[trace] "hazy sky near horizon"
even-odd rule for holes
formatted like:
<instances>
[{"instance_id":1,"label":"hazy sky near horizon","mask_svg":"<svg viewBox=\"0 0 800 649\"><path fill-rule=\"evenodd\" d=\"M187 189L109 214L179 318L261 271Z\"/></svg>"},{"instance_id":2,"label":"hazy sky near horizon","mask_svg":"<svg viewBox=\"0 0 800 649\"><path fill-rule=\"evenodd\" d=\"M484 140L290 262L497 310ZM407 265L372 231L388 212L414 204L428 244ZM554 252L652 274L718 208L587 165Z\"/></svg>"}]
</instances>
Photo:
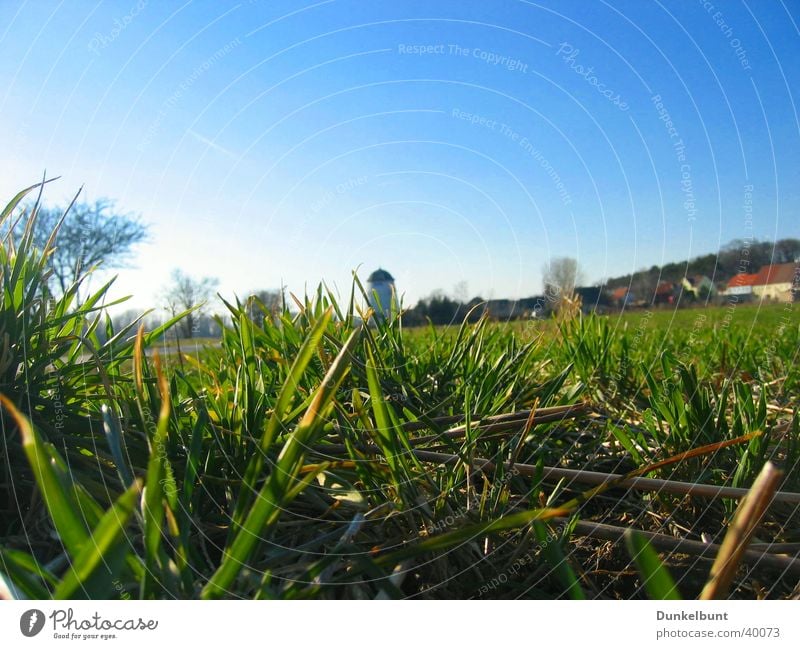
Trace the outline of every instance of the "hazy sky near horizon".
<instances>
[{"instance_id":1,"label":"hazy sky near horizon","mask_svg":"<svg viewBox=\"0 0 800 649\"><path fill-rule=\"evenodd\" d=\"M175 266L193 275L218 277L223 295L285 285L298 294L324 280L347 295L353 269L365 276L379 266L390 270L407 302L466 281L469 296L522 298L541 291L541 268L550 257L576 256L590 282L714 251L731 239L800 237L800 128L797 99L800 82L800 9L797 3L700 1L480 2L313 1L169 2L122 0L117 2L0 0L0 154L4 200L43 175L61 176L44 194L48 204L64 204L81 185L86 200L111 197L121 211L139 213L151 227L152 241L139 247L133 268L121 271L114 295L134 294L133 307L151 305Z\"/></svg>"}]
</instances>

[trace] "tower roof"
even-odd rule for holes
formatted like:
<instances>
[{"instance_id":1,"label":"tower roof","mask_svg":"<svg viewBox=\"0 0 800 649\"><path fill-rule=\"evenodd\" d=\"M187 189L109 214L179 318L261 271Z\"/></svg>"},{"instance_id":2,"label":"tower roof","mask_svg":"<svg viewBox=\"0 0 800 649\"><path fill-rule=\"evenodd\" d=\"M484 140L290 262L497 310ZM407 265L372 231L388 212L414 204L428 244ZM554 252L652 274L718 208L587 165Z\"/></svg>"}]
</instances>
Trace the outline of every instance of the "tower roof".
<instances>
[{"instance_id":1,"label":"tower roof","mask_svg":"<svg viewBox=\"0 0 800 649\"><path fill-rule=\"evenodd\" d=\"M393 282L394 280L391 274L387 271L383 269L379 268L370 274L367 280L369 282Z\"/></svg>"}]
</instances>

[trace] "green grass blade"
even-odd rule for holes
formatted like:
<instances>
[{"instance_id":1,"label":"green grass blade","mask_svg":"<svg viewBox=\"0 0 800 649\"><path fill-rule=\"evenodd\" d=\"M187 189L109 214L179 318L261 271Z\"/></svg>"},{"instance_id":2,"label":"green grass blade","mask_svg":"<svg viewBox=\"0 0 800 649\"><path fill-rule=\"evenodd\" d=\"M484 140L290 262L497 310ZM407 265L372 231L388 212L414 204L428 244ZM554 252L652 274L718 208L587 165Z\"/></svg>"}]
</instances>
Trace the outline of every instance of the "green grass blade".
<instances>
[{"instance_id":1,"label":"green grass blade","mask_svg":"<svg viewBox=\"0 0 800 649\"><path fill-rule=\"evenodd\" d=\"M90 541L72 563L64 578L57 587L54 594L55 599L72 599L83 596L92 599L106 598L115 588L114 583L130 549L125 536L125 528L136 507L142 484L137 480L128 490L121 495L110 509L105 513L97 527L92 532Z\"/></svg>"},{"instance_id":2,"label":"green grass blade","mask_svg":"<svg viewBox=\"0 0 800 649\"><path fill-rule=\"evenodd\" d=\"M537 520L541 521L571 514L568 510L556 508L544 508L523 511L501 517L493 521L470 524L459 529L432 536L401 550L396 551L377 557L376 564L384 566L393 565L402 560L429 552L441 552L471 541L480 536L521 528Z\"/></svg>"},{"instance_id":3,"label":"green grass blade","mask_svg":"<svg viewBox=\"0 0 800 649\"><path fill-rule=\"evenodd\" d=\"M58 179L56 177L30 186L17 193L0 213L0 223L1 225L17 206L23 198L33 190L41 187L46 184Z\"/></svg>"},{"instance_id":4,"label":"green grass blade","mask_svg":"<svg viewBox=\"0 0 800 649\"><path fill-rule=\"evenodd\" d=\"M59 474L56 463L52 462L44 443L26 418L5 395L0 394L0 404L11 414L21 433L23 447L34 474L37 485L59 536L70 554L75 557L80 553L89 537L88 527L74 496L74 493Z\"/></svg>"},{"instance_id":5,"label":"green grass blade","mask_svg":"<svg viewBox=\"0 0 800 649\"><path fill-rule=\"evenodd\" d=\"M145 555L145 575L141 585L142 597L153 596L155 587L155 574L161 571L161 546L164 532L162 528L164 520L164 488L166 469L166 454L167 430L170 414L170 394L166 379L160 367L160 362L156 356L156 364L161 401L161 406L157 426L152 440L146 478L146 487L142 501Z\"/></svg>"},{"instance_id":6,"label":"green grass blade","mask_svg":"<svg viewBox=\"0 0 800 649\"><path fill-rule=\"evenodd\" d=\"M573 600L585 600L586 596L572 567L562 550L558 539L554 537L540 521L533 521L534 532L539 542L542 546L542 551L545 558L552 567L559 582Z\"/></svg>"},{"instance_id":7,"label":"green grass blade","mask_svg":"<svg viewBox=\"0 0 800 649\"><path fill-rule=\"evenodd\" d=\"M120 429L118 420L106 404L101 407L104 430L121 482L125 488L129 488L134 482L134 478L123 452L123 447L122 434Z\"/></svg>"},{"instance_id":8,"label":"green grass blade","mask_svg":"<svg viewBox=\"0 0 800 649\"><path fill-rule=\"evenodd\" d=\"M681 599L678 589L667 569L662 563L657 553L643 535L629 528L625 534L625 542L629 553L635 562L641 575L644 587L650 598L660 600L677 600Z\"/></svg>"},{"instance_id":9,"label":"green grass blade","mask_svg":"<svg viewBox=\"0 0 800 649\"><path fill-rule=\"evenodd\" d=\"M214 598L224 596L241 570L246 564L259 540L267 529L276 522L298 477L306 451L324 420L331 401L350 366L352 352L359 340L362 329L358 329L352 333L331 365L316 393L314 399L297 427L289 436L278 458L276 465L267 478L240 530L229 547L225 550L221 564L201 593L202 598Z\"/></svg>"},{"instance_id":10,"label":"green grass blade","mask_svg":"<svg viewBox=\"0 0 800 649\"><path fill-rule=\"evenodd\" d=\"M233 518L234 527L238 527L242 522L246 508L252 497L253 486L263 467L264 455L270 447L279 431L287 411L297 396L297 387L303 374L312 358L327 327L331 317L331 312L329 308L315 324L306 338L296 356L288 375L277 398L273 412L268 421L260 442L260 452L255 453L249 463L245 474L244 487L240 492Z\"/></svg>"},{"instance_id":11,"label":"green grass blade","mask_svg":"<svg viewBox=\"0 0 800 649\"><path fill-rule=\"evenodd\" d=\"M55 587L57 580L55 576L39 564L34 557L22 551L0 548L0 566L10 579L14 587L28 598L35 599L51 599L51 590Z\"/></svg>"}]
</instances>

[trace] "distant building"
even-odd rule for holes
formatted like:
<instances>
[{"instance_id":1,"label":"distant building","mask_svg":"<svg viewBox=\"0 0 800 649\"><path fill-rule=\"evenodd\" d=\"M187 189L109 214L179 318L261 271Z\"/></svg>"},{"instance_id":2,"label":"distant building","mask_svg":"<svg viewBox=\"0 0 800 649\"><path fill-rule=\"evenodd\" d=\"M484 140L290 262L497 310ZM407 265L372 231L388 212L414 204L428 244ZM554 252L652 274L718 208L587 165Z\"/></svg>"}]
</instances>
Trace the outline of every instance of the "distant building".
<instances>
[{"instance_id":1,"label":"distant building","mask_svg":"<svg viewBox=\"0 0 800 649\"><path fill-rule=\"evenodd\" d=\"M370 275L367 280L367 288L369 303L375 313L386 317L390 317L393 307L396 311L398 308L394 279L390 273L383 269L379 268Z\"/></svg>"},{"instance_id":2,"label":"distant building","mask_svg":"<svg viewBox=\"0 0 800 649\"><path fill-rule=\"evenodd\" d=\"M786 302L791 302L797 298L793 288L800 278L800 267L795 263L790 263L763 265L756 274L738 274L729 280L725 292L726 296L748 297Z\"/></svg>"},{"instance_id":3,"label":"distant building","mask_svg":"<svg viewBox=\"0 0 800 649\"><path fill-rule=\"evenodd\" d=\"M487 301L485 310L488 314L490 318L497 320L509 320L538 318L543 317L549 313L551 306L544 296L534 296L527 298L522 298L518 300L504 299L491 300Z\"/></svg>"},{"instance_id":4,"label":"distant building","mask_svg":"<svg viewBox=\"0 0 800 649\"><path fill-rule=\"evenodd\" d=\"M693 295L697 299L706 299L715 295L717 291L711 279L705 275L696 275L692 277L684 277L682 280L682 286L685 291Z\"/></svg>"},{"instance_id":5,"label":"distant building","mask_svg":"<svg viewBox=\"0 0 800 649\"><path fill-rule=\"evenodd\" d=\"M587 287L575 287L574 292L575 296L579 297L581 301L581 309L583 313L587 313L594 312L603 313L609 304L609 300L604 288L600 286L589 286Z\"/></svg>"},{"instance_id":6,"label":"distant building","mask_svg":"<svg viewBox=\"0 0 800 649\"><path fill-rule=\"evenodd\" d=\"M549 302L544 295L539 295L519 300L519 306L522 312L520 317L528 319L531 318L541 318L547 316L552 309L552 303Z\"/></svg>"},{"instance_id":7,"label":"distant building","mask_svg":"<svg viewBox=\"0 0 800 649\"><path fill-rule=\"evenodd\" d=\"M762 299L769 299L784 302L792 302L796 297L793 287L800 279L800 269L796 263L774 264L761 267L753 284L753 294Z\"/></svg>"},{"instance_id":8,"label":"distant building","mask_svg":"<svg viewBox=\"0 0 800 649\"><path fill-rule=\"evenodd\" d=\"M750 274L740 273L731 278L727 284L723 295L730 296L753 296L753 288L758 277L758 274Z\"/></svg>"},{"instance_id":9,"label":"distant building","mask_svg":"<svg viewBox=\"0 0 800 649\"><path fill-rule=\"evenodd\" d=\"M623 307L632 305L635 302L636 298L634 294L629 287L620 287L613 290L611 294L611 300L613 304L619 307Z\"/></svg>"},{"instance_id":10,"label":"distant building","mask_svg":"<svg viewBox=\"0 0 800 649\"><path fill-rule=\"evenodd\" d=\"M680 290L673 283L668 281L662 281L657 285L652 301L654 305L663 304L674 304L676 295Z\"/></svg>"}]
</instances>

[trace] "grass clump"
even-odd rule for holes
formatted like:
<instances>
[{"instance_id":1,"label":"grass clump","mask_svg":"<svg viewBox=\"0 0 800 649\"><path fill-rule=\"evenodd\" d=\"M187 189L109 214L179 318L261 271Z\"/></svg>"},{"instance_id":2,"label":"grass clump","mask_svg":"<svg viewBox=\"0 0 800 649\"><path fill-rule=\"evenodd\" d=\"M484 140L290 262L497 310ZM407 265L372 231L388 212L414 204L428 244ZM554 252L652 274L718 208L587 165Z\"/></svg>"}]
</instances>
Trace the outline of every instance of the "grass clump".
<instances>
[{"instance_id":1,"label":"grass clump","mask_svg":"<svg viewBox=\"0 0 800 649\"><path fill-rule=\"evenodd\" d=\"M252 320L253 305L227 301L232 324L224 326L220 344L174 363L146 352L163 331L115 330L101 313L108 284L77 305L75 291L53 300L48 290L47 250L37 251L11 227L2 245L4 353L2 357L3 529L0 538L0 587L5 596L186 598L615 597L695 595L701 591L710 564L678 553L660 555L634 532L625 543L601 543L575 530L580 519L699 539L701 534L722 535L736 505L733 500L680 498L655 491L626 490L618 480L590 490L584 483L548 477L550 468L569 468L747 487L768 458L786 467L785 489L797 489L798 419L788 386L796 385L797 326L784 327L767 364L761 361L764 343L737 327L699 329L707 351L700 364L685 350L681 330L665 331L647 320L644 326L576 314L557 323L531 324L523 330L482 320L452 328L404 331L399 314L376 320L356 308L365 296L356 278L346 309L324 288L273 317ZM774 542L798 543L796 511L783 504L770 510L760 532ZM792 595L791 577L762 568L771 598ZM749 572L733 584L735 597L760 596ZM19 195L3 213L3 219L36 219L36 207L18 215ZM730 359L732 343L743 346L744 369Z\"/></svg>"}]
</instances>

